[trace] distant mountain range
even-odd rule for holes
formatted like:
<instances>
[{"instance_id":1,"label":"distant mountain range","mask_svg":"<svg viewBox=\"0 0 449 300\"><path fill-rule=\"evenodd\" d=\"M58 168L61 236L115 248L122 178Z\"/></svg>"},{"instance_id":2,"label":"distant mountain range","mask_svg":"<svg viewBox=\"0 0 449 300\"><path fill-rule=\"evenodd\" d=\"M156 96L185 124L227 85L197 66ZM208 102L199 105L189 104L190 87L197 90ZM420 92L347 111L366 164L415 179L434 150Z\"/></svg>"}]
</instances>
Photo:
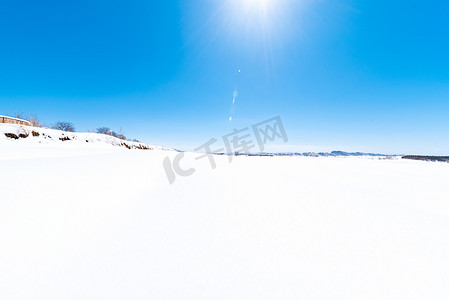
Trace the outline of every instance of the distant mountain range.
<instances>
[{"instance_id":1,"label":"distant mountain range","mask_svg":"<svg viewBox=\"0 0 449 300\"><path fill-rule=\"evenodd\" d=\"M396 156L402 156L400 155L392 155L373 153L353 152L335 151L330 152L306 152L302 153L298 152L283 152L271 153L267 152L251 153L235 153L234 155L258 156L301 156L322 157L326 157L349 156L371 156L375 157ZM216 153L222 155L226 155L226 153Z\"/></svg>"}]
</instances>

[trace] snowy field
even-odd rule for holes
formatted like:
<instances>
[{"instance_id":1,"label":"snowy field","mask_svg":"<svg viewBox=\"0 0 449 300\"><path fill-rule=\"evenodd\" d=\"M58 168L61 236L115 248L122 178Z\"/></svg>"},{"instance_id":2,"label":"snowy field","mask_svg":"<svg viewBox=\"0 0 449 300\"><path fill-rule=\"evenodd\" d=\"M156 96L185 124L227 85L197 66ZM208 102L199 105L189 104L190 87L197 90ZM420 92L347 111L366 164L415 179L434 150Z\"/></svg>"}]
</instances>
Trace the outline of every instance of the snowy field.
<instances>
[{"instance_id":1,"label":"snowy field","mask_svg":"<svg viewBox=\"0 0 449 300\"><path fill-rule=\"evenodd\" d=\"M183 168L195 168L196 172L188 177L178 177L173 185L169 185L162 163L165 157L175 158L176 152L159 150L131 150L106 143L92 143L76 141L30 142L32 138L13 140L0 137L0 299L302 299L449 299L449 164L399 160L383 160L361 157L235 157L231 164L224 156L216 156L217 168L212 170L207 159L195 160L197 155L188 152L182 163Z\"/></svg>"}]
</instances>

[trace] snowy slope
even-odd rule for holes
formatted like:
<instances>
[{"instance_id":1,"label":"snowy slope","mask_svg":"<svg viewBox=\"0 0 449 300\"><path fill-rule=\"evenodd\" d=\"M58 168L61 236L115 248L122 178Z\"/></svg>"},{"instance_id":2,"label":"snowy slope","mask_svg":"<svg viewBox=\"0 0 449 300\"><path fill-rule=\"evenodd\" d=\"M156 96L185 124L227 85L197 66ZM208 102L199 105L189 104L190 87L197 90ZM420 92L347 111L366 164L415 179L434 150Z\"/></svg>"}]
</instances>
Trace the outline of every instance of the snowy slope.
<instances>
[{"instance_id":1,"label":"snowy slope","mask_svg":"<svg viewBox=\"0 0 449 300\"><path fill-rule=\"evenodd\" d=\"M3 140L0 146L0 260L0 293L2 299L361 299L448 299L449 259L449 164L414 161L369 159L362 157L235 157L231 164L226 156L216 156L217 168L213 171L206 159L196 160L197 155L187 152L180 166L197 169L191 177L177 178L173 185L168 184L162 162L168 155L172 160L177 153L170 151L130 151L123 147L87 146L78 141L24 144L27 139L14 141ZM5 154L13 152L15 157L5 158Z\"/></svg>"},{"instance_id":2,"label":"snowy slope","mask_svg":"<svg viewBox=\"0 0 449 300\"><path fill-rule=\"evenodd\" d=\"M173 150L164 147L145 144L145 143L126 141L115 137L103 134L93 133L67 132L46 128L12 124L0 124L0 145L4 145L13 141L27 144L51 144L64 142L65 143L76 144L79 146L83 146L86 144L93 144L101 146L117 146L129 149L162 150Z\"/></svg>"}]
</instances>

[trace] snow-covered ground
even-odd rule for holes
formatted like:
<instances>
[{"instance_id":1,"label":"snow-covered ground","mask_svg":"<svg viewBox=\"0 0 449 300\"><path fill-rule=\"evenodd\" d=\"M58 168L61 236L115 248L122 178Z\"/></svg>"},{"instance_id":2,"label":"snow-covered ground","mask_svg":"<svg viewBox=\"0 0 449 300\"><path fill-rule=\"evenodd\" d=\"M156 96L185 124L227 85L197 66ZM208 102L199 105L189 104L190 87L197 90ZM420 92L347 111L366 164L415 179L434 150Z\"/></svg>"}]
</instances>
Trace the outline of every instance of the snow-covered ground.
<instances>
[{"instance_id":1,"label":"snow-covered ground","mask_svg":"<svg viewBox=\"0 0 449 300\"><path fill-rule=\"evenodd\" d=\"M173 150L165 147L150 145L139 142L126 141L109 135L95 133L67 132L52 129L12 124L0 124L0 141L1 153L0 160L29 157L30 158L78 155L84 153L92 154L92 151L101 150L111 150L112 146L127 149L135 149L137 148L151 150ZM9 134L9 137L4 134Z\"/></svg>"},{"instance_id":2,"label":"snow-covered ground","mask_svg":"<svg viewBox=\"0 0 449 300\"><path fill-rule=\"evenodd\" d=\"M197 154L187 153L181 163L182 168L196 168L195 173L188 177L178 177L173 185L169 185L162 162L168 156L173 160L177 152L157 150L147 151L113 147L106 143L72 141L35 142L30 138L14 140L0 138L0 299L346 299L449 299L449 164L359 157L235 157L231 164L225 156L216 156L217 168L212 170L207 159L196 160Z\"/></svg>"}]
</instances>

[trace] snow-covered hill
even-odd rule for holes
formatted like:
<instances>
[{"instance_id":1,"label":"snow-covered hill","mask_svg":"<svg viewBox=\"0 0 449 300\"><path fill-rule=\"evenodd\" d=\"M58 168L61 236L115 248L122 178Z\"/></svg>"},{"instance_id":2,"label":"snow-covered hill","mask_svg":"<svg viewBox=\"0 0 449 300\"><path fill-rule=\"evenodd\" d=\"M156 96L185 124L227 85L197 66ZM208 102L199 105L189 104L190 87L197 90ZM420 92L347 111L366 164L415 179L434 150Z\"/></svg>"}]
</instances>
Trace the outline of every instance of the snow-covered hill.
<instances>
[{"instance_id":1,"label":"snow-covered hill","mask_svg":"<svg viewBox=\"0 0 449 300\"><path fill-rule=\"evenodd\" d=\"M4 143L13 140L28 144L51 144L55 143L68 142L72 144L93 144L98 146L105 145L123 147L129 149L152 150L172 150L172 149L160 146L151 145L143 143L124 140L108 135L95 133L67 132L53 129L21 125L11 124L0 124L0 143Z\"/></svg>"}]
</instances>

